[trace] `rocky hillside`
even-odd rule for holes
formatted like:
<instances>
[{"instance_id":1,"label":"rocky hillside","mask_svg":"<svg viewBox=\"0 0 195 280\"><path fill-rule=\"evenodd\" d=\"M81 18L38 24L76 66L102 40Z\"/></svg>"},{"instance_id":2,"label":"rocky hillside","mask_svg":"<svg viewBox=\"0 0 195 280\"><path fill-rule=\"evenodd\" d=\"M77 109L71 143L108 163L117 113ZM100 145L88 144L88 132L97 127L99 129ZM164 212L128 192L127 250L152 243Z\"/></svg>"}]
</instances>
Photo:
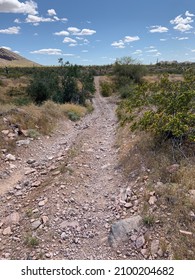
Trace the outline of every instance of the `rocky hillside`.
<instances>
[{"instance_id":1,"label":"rocky hillside","mask_svg":"<svg viewBox=\"0 0 195 280\"><path fill-rule=\"evenodd\" d=\"M28 60L21 56L13 52L3 48L0 48L0 67L10 66L13 67L25 67L40 66L40 65L32 61Z\"/></svg>"}]
</instances>

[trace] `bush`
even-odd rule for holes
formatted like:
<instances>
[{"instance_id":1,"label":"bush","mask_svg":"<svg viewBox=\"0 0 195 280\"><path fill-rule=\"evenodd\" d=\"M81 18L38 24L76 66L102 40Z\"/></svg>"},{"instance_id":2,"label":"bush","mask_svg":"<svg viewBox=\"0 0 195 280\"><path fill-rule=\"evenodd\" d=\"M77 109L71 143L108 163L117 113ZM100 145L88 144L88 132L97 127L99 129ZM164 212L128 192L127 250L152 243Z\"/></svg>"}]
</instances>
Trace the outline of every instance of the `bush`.
<instances>
[{"instance_id":1,"label":"bush","mask_svg":"<svg viewBox=\"0 0 195 280\"><path fill-rule=\"evenodd\" d=\"M130 112L134 121L132 127L134 129L148 130L158 137L165 140L170 139L181 144L183 140L195 140L195 131L194 127L195 123L195 79L194 75L187 74L184 81L170 82L168 76L164 75L160 82L153 84L145 84L137 87L130 98L128 105L127 111ZM135 108L139 108L139 112L143 112L138 114L138 110Z\"/></svg>"},{"instance_id":2,"label":"bush","mask_svg":"<svg viewBox=\"0 0 195 280\"><path fill-rule=\"evenodd\" d=\"M134 60L129 57L124 57L122 58L117 60L114 66L114 73L116 76L117 83L118 87L124 86L124 85L132 82L133 80L135 83L139 83L142 81L142 77L147 74L147 69L145 66L138 63Z\"/></svg>"},{"instance_id":3,"label":"bush","mask_svg":"<svg viewBox=\"0 0 195 280\"><path fill-rule=\"evenodd\" d=\"M113 92L112 86L109 82L105 81L102 81L100 84L101 92L102 96L107 97L111 96L112 94L112 90Z\"/></svg>"}]
</instances>

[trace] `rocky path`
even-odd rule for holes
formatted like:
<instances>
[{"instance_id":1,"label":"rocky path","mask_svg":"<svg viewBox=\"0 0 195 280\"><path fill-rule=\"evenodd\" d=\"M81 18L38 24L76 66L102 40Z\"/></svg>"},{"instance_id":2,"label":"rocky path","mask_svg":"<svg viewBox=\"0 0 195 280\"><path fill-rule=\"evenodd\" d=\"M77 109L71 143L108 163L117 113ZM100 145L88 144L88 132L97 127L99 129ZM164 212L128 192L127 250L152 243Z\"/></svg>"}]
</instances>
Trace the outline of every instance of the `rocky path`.
<instances>
[{"instance_id":1,"label":"rocky path","mask_svg":"<svg viewBox=\"0 0 195 280\"><path fill-rule=\"evenodd\" d=\"M96 95L93 101L95 111L76 124L69 121L63 122L51 137L44 137L31 143L27 149L19 147L17 151L16 159L12 164L13 170L8 177L0 179L0 259L123 259L127 258L136 259L144 259L144 245L146 241L144 238L145 228L135 225L136 231L126 243L111 247L108 241L112 224L122 219L134 216L139 219L133 223L140 222L138 214L139 194L133 194L118 165L118 152L116 144L117 130L117 121L115 113L116 104L110 99L101 97L99 91L99 77L95 77ZM126 226L122 225L123 231Z\"/></svg>"}]
</instances>

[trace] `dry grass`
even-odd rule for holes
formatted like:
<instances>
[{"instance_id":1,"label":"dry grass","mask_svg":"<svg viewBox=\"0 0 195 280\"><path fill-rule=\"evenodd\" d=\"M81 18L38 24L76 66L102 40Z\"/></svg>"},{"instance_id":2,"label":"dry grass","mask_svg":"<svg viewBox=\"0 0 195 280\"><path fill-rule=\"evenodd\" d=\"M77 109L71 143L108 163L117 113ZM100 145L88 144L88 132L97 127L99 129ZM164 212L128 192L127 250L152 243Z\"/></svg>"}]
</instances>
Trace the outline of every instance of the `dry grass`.
<instances>
[{"instance_id":1,"label":"dry grass","mask_svg":"<svg viewBox=\"0 0 195 280\"><path fill-rule=\"evenodd\" d=\"M140 210L146 225L152 227L153 235L158 234L160 240L165 240L166 249L169 253L169 257L176 259L195 259L195 252L193 249L195 246L195 201L189 193L189 190L195 190L195 170L194 157L183 158L181 154L177 154L177 158L179 165L179 169L174 173L170 173L168 167L175 163L172 148L168 142L161 145L153 141L152 137L146 133L141 132L134 134L131 133L129 127L118 128L120 137L118 141L121 152L121 158L120 162L121 166L129 180L133 181L140 177L139 182L144 185L140 203ZM157 200L154 205L149 205L150 192L154 190ZM145 176L149 177L146 181L142 180ZM133 191L139 192L139 184L138 189ZM191 235L184 232L192 233ZM162 182L160 185L158 182Z\"/></svg>"},{"instance_id":2,"label":"dry grass","mask_svg":"<svg viewBox=\"0 0 195 280\"><path fill-rule=\"evenodd\" d=\"M163 76L161 75L147 75L143 77L143 80L151 83L158 82L159 82L161 77ZM179 74L169 74L169 80L172 81L182 81L184 80L183 75Z\"/></svg>"}]
</instances>

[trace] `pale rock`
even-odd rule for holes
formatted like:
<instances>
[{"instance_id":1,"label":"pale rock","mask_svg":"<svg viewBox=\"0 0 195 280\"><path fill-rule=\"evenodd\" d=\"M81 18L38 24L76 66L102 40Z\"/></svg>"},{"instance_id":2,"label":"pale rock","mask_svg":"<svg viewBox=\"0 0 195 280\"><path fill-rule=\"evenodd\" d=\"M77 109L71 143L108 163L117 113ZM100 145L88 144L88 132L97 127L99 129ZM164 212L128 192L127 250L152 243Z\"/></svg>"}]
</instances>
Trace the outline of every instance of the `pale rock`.
<instances>
[{"instance_id":1,"label":"pale rock","mask_svg":"<svg viewBox=\"0 0 195 280\"><path fill-rule=\"evenodd\" d=\"M151 196L149 200L149 204L152 205L154 205L155 204L157 200L156 196Z\"/></svg>"},{"instance_id":2,"label":"pale rock","mask_svg":"<svg viewBox=\"0 0 195 280\"><path fill-rule=\"evenodd\" d=\"M11 154L7 154L9 155L6 155L6 159L10 161L15 161L16 159L17 158L13 155Z\"/></svg>"},{"instance_id":3,"label":"pale rock","mask_svg":"<svg viewBox=\"0 0 195 280\"><path fill-rule=\"evenodd\" d=\"M33 182L31 186L33 187L37 187L41 185L41 181L36 181L34 182Z\"/></svg>"},{"instance_id":4,"label":"pale rock","mask_svg":"<svg viewBox=\"0 0 195 280\"><path fill-rule=\"evenodd\" d=\"M3 230L3 234L4 236L7 235L11 235L12 233L10 225L9 227L8 227Z\"/></svg>"},{"instance_id":5,"label":"pale rock","mask_svg":"<svg viewBox=\"0 0 195 280\"><path fill-rule=\"evenodd\" d=\"M145 243L145 239L143 235L142 235L136 239L136 248L139 249L142 247L143 247L143 246Z\"/></svg>"},{"instance_id":6,"label":"pale rock","mask_svg":"<svg viewBox=\"0 0 195 280\"><path fill-rule=\"evenodd\" d=\"M33 230L35 230L40 227L41 223L42 224L40 220L37 220L33 222L32 223L31 225Z\"/></svg>"},{"instance_id":7,"label":"pale rock","mask_svg":"<svg viewBox=\"0 0 195 280\"><path fill-rule=\"evenodd\" d=\"M117 221L111 226L110 233L108 239L110 246L116 247L122 242L124 242L129 240L129 236L135 231L139 231L141 228L142 224L142 220L141 216L137 215L138 216L133 216L129 218Z\"/></svg>"},{"instance_id":8,"label":"pale rock","mask_svg":"<svg viewBox=\"0 0 195 280\"><path fill-rule=\"evenodd\" d=\"M151 242L151 246L150 250L152 255L158 254L157 253L159 249L159 247L160 241L158 240L154 240Z\"/></svg>"},{"instance_id":9,"label":"pale rock","mask_svg":"<svg viewBox=\"0 0 195 280\"><path fill-rule=\"evenodd\" d=\"M8 130L2 130L1 132L3 133L1 134L8 135L10 131Z\"/></svg>"},{"instance_id":10,"label":"pale rock","mask_svg":"<svg viewBox=\"0 0 195 280\"><path fill-rule=\"evenodd\" d=\"M43 206L47 203L48 199L46 197L44 200L40 201L38 205L41 207Z\"/></svg>"},{"instance_id":11,"label":"pale rock","mask_svg":"<svg viewBox=\"0 0 195 280\"><path fill-rule=\"evenodd\" d=\"M41 218L44 225L45 224L48 222L49 218L46 216L44 214Z\"/></svg>"},{"instance_id":12,"label":"pale rock","mask_svg":"<svg viewBox=\"0 0 195 280\"><path fill-rule=\"evenodd\" d=\"M30 140L28 139L24 140L18 140L16 143L18 147L19 145L19 147L23 145L27 145L26 146L30 144Z\"/></svg>"}]
</instances>

